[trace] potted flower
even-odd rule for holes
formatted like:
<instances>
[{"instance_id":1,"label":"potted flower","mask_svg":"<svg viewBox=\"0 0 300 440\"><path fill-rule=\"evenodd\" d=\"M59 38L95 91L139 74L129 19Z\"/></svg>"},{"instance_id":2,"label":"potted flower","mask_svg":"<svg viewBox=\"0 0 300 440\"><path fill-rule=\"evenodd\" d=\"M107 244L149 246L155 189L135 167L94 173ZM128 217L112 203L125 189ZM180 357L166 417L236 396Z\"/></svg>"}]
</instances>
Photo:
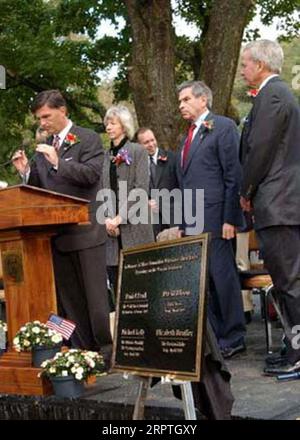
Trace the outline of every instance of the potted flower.
<instances>
[{"instance_id":1,"label":"potted flower","mask_svg":"<svg viewBox=\"0 0 300 440\"><path fill-rule=\"evenodd\" d=\"M84 383L91 375L99 376L103 374L105 369L104 361L102 355L96 352L77 349L71 349L66 351L58 353L51 359L44 361L41 366L42 368L41 376L49 378L52 383L56 395L62 397L78 397L84 392Z\"/></svg>"},{"instance_id":2,"label":"potted flower","mask_svg":"<svg viewBox=\"0 0 300 440\"><path fill-rule=\"evenodd\" d=\"M0 320L0 355L3 354L6 349L6 341L7 325L4 321Z\"/></svg>"},{"instance_id":3,"label":"potted flower","mask_svg":"<svg viewBox=\"0 0 300 440\"><path fill-rule=\"evenodd\" d=\"M52 357L60 350L63 338L60 333L50 329L44 324L37 320L35 321L29 322L20 328L13 340L14 349L19 352L24 351L32 351L32 359L34 367L40 367L43 361Z\"/></svg>"}]
</instances>

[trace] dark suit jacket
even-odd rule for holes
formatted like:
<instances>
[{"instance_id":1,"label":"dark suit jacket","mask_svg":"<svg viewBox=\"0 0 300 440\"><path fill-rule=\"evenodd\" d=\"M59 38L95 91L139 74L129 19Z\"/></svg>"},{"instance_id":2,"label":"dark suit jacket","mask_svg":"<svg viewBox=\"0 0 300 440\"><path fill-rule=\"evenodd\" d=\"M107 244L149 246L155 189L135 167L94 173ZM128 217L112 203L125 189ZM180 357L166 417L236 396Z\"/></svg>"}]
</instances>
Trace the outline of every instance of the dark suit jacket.
<instances>
[{"instance_id":1,"label":"dark suit jacket","mask_svg":"<svg viewBox=\"0 0 300 440\"><path fill-rule=\"evenodd\" d=\"M241 193L245 198L252 200L254 208L255 228L259 229L277 225L300 225L300 206L299 202L300 186L300 112L299 105L285 83L278 77L274 77L263 87L255 99L253 107L243 131L241 149L241 156L244 167L244 175Z\"/></svg>"},{"instance_id":2,"label":"dark suit jacket","mask_svg":"<svg viewBox=\"0 0 300 440\"><path fill-rule=\"evenodd\" d=\"M151 184L150 182L150 191L153 189L161 190L165 189L171 191L179 187L176 170L176 154L171 151L167 151L160 149L158 151L158 158L156 166L155 181ZM174 199L170 197L170 204L167 203L166 210L170 210L170 221L168 221L168 218L164 218L163 213L163 209L162 204L160 199L159 210L159 225L155 225L156 229L156 234L165 228L173 227L177 224L174 220Z\"/></svg>"},{"instance_id":3,"label":"dark suit jacket","mask_svg":"<svg viewBox=\"0 0 300 440\"><path fill-rule=\"evenodd\" d=\"M42 153L36 153L31 164L31 169L28 184L57 192L90 200L89 206L91 225L77 226L78 225L64 226L58 229L58 234L55 238L55 243L58 249L65 252L94 247L105 242L106 238L106 233L103 225L99 225L96 221L96 196L97 192L100 188L100 183L102 174L103 158L103 150L99 136L91 130L73 125L69 133L76 135L79 141L72 145L62 144L59 150L59 163L57 172L45 158Z\"/></svg>"},{"instance_id":4,"label":"dark suit jacket","mask_svg":"<svg viewBox=\"0 0 300 440\"><path fill-rule=\"evenodd\" d=\"M177 161L177 170L178 178L182 190L187 189L192 189L193 193L192 197L193 215L195 215L196 194L195 189L204 189L204 232L214 232L220 236L223 224L228 223L240 227L243 223L243 218L241 210L239 206L239 195L241 172L238 156L239 136L235 123L230 119L210 113L205 120L213 122L213 127L210 131L202 125L196 134L191 145L185 165L182 170L180 156ZM183 228L188 225L183 221ZM184 145L185 138L181 144Z\"/></svg>"}]
</instances>

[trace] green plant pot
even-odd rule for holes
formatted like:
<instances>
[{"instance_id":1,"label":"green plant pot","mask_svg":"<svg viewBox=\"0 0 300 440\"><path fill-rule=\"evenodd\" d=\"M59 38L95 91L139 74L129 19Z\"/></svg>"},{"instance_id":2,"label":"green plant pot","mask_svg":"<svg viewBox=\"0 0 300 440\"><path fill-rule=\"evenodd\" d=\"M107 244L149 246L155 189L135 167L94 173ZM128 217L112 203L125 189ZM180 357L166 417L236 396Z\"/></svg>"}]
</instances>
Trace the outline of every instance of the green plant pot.
<instances>
[{"instance_id":1,"label":"green plant pot","mask_svg":"<svg viewBox=\"0 0 300 440\"><path fill-rule=\"evenodd\" d=\"M76 398L81 396L84 392L84 382L82 381L76 380L74 376L58 376L54 377L50 377L50 380L53 386L53 389L56 396L59 397Z\"/></svg>"},{"instance_id":2,"label":"green plant pot","mask_svg":"<svg viewBox=\"0 0 300 440\"><path fill-rule=\"evenodd\" d=\"M61 344L51 348L47 347L41 346L36 346L32 348L32 363L33 367L38 368L40 368L42 363L46 360L53 358L55 354L59 352L61 348Z\"/></svg>"}]
</instances>

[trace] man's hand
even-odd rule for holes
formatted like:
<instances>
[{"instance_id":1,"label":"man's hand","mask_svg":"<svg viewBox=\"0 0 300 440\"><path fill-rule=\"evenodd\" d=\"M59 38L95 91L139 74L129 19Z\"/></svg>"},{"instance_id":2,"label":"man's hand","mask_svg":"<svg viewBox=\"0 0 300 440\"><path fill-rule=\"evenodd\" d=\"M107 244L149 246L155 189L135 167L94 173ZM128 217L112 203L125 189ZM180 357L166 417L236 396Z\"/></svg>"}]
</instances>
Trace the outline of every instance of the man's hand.
<instances>
[{"instance_id":1,"label":"man's hand","mask_svg":"<svg viewBox=\"0 0 300 440\"><path fill-rule=\"evenodd\" d=\"M170 228L167 228L162 231L158 234L156 238L158 242L161 241L172 240L182 238L184 231L179 229L178 227L174 227Z\"/></svg>"},{"instance_id":2,"label":"man's hand","mask_svg":"<svg viewBox=\"0 0 300 440\"><path fill-rule=\"evenodd\" d=\"M250 212L252 210L252 206L251 201L241 196L240 198L240 202L241 208L244 210L242 211Z\"/></svg>"},{"instance_id":3,"label":"man's hand","mask_svg":"<svg viewBox=\"0 0 300 440\"><path fill-rule=\"evenodd\" d=\"M228 240L234 238L235 234L235 228L234 226L227 223L224 223L222 229L222 238Z\"/></svg>"},{"instance_id":4,"label":"man's hand","mask_svg":"<svg viewBox=\"0 0 300 440\"><path fill-rule=\"evenodd\" d=\"M45 158L54 166L52 167L58 167L58 163L59 161L57 153L54 147L50 145L44 144L38 144L36 148L36 151L41 153L44 154Z\"/></svg>"},{"instance_id":5,"label":"man's hand","mask_svg":"<svg viewBox=\"0 0 300 440\"><path fill-rule=\"evenodd\" d=\"M12 162L15 167L20 174L25 174L28 170L29 163L26 155L24 151L22 150L17 150L19 151L15 152L12 158Z\"/></svg>"}]
</instances>

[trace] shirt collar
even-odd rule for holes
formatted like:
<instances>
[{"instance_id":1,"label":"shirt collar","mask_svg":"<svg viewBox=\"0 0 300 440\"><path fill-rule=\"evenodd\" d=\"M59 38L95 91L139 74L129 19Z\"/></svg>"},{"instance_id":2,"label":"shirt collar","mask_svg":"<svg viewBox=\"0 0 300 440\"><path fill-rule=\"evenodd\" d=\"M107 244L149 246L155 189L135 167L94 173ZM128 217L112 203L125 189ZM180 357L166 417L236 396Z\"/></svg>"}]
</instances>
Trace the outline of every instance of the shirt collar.
<instances>
[{"instance_id":1,"label":"shirt collar","mask_svg":"<svg viewBox=\"0 0 300 440\"><path fill-rule=\"evenodd\" d=\"M157 146L155 153L152 155L154 163L157 164L159 149ZM149 163L150 161L150 154L149 156Z\"/></svg>"},{"instance_id":2,"label":"shirt collar","mask_svg":"<svg viewBox=\"0 0 300 440\"><path fill-rule=\"evenodd\" d=\"M61 146L64 140L71 128L73 124L71 120L69 119L68 118L68 122L66 126L63 130L56 134L59 136L59 146Z\"/></svg>"},{"instance_id":3,"label":"shirt collar","mask_svg":"<svg viewBox=\"0 0 300 440\"><path fill-rule=\"evenodd\" d=\"M209 114L209 110L205 110L207 111L201 114L197 120L197 121L194 122L195 125L196 123L196 127L195 131L199 131L198 130L201 125L203 121L205 121L206 116Z\"/></svg>"},{"instance_id":4,"label":"shirt collar","mask_svg":"<svg viewBox=\"0 0 300 440\"><path fill-rule=\"evenodd\" d=\"M207 110L203 113L202 113L194 123L196 126L196 127L193 133L193 138L205 119L206 119L206 118L210 112L210 110Z\"/></svg>"},{"instance_id":5,"label":"shirt collar","mask_svg":"<svg viewBox=\"0 0 300 440\"><path fill-rule=\"evenodd\" d=\"M259 92L272 78L280 76L277 74L273 74L269 76L261 83L261 84L259 88Z\"/></svg>"}]
</instances>

